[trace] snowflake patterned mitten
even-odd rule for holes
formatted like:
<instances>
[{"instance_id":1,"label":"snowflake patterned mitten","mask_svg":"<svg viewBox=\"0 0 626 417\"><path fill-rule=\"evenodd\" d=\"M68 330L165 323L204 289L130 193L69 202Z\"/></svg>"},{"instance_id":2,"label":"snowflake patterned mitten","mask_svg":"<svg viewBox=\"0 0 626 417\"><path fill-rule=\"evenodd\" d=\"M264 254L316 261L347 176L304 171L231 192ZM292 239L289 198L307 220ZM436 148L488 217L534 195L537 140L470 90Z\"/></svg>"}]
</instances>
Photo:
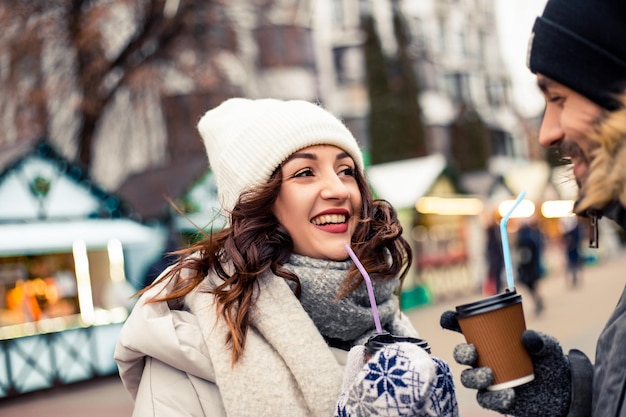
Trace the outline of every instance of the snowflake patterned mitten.
<instances>
[{"instance_id":1,"label":"snowflake patterned mitten","mask_svg":"<svg viewBox=\"0 0 626 417\"><path fill-rule=\"evenodd\" d=\"M354 364L363 363L363 350L356 346L349 354L343 391L336 408L335 417L398 416L416 417L425 416L454 417L458 416L458 408L454 391L454 385L450 369L444 361L431 356L421 348L411 343L394 343L377 352L354 376Z\"/></svg>"}]
</instances>

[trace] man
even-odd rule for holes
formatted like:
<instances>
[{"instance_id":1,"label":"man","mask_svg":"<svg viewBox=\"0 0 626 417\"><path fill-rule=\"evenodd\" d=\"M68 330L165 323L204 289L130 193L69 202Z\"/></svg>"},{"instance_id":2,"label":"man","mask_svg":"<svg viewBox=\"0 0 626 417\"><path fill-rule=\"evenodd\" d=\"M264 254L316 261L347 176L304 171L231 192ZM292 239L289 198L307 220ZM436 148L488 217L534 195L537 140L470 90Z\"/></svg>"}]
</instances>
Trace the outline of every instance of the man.
<instances>
[{"instance_id":1,"label":"man","mask_svg":"<svg viewBox=\"0 0 626 417\"><path fill-rule=\"evenodd\" d=\"M597 219L603 216L612 218L624 229L626 221L626 98L623 94L626 84L626 0L548 0L543 15L536 20L529 44L529 65L546 100L545 112L538 140L545 147L554 147L573 163L573 173L579 186L579 196L574 209L578 214L590 217L593 231L589 245L597 247ZM507 415L565 417L583 416L604 417L626 417L626 290L598 339L594 365L581 351L573 350L566 355L553 337L531 330L524 332L523 342L534 362L535 380L519 387L487 392L492 376L491 369L475 367L464 370L460 380L466 387L478 390L477 399L480 405ZM473 367L478 357L473 345L461 344L454 349L455 361ZM441 317L441 327L460 332L454 311L447 311Z\"/></svg>"}]
</instances>

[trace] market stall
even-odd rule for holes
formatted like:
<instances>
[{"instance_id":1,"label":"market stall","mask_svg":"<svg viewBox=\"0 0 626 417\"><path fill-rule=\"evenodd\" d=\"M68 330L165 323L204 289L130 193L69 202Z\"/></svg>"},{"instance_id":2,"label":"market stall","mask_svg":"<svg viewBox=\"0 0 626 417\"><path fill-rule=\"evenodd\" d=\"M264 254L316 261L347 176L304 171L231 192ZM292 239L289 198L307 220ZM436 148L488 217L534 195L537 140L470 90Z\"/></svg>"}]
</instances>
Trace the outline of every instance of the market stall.
<instances>
[{"instance_id":1,"label":"market stall","mask_svg":"<svg viewBox=\"0 0 626 417\"><path fill-rule=\"evenodd\" d=\"M404 283L402 297L403 307L408 308L428 303L435 299L453 296L475 288L480 278L473 272L473 265L480 256L469 243L477 233L477 216L482 210L482 201L467 195L459 195L457 188L446 173L447 161L442 154L434 154L425 157L409 159L370 166L366 172L368 181L377 197L387 200L395 207L404 229L405 237L412 247L414 260L411 270Z\"/></svg>"},{"instance_id":2,"label":"market stall","mask_svg":"<svg viewBox=\"0 0 626 417\"><path fill-rule=\"evenodd\" d=\"M131 283L140 281L147 267L162 252L166 236L161 227L150 227L130 219L121 202L92 183L80 169L64 160L43 142L0 169L0 398L107 375L117 372L113 352L118 333L133 301L132 295L138 289Z\"/></svg>"}]
</instances>

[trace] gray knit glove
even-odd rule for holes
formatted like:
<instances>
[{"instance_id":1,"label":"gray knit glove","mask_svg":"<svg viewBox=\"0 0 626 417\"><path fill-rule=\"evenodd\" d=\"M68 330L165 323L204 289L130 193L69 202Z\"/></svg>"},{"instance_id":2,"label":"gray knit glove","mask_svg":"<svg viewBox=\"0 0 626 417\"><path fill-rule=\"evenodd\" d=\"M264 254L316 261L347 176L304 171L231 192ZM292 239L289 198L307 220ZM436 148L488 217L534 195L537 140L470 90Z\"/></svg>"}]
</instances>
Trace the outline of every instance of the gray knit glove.
<instances>
[{"instance_id":1,"label":"gray knit glove","mask_svg":"<svg viewBox=\"0 0 626 417\"><path fill-rule=\"evenodd\" d=\"M457 345L453 352L453 357L459 364L472 366L472 368L464 370L461 375L461 382L466 388L477 389L477 402L484 408L496 411L503 414L521 417L565 417L568 413L571 396L571 383L570 366L568 358L563 352L557 340L545 334L527 329L522 336L522 342L533 360L535 380L520 386L496 391L485 390L492 382L493 375L491 369L487 367L473 367L477 362L478 355L473 345L464 343ZM446 329L461 332L460 328L456 319L456 313L452 311L445 311L440 318L441 326Z\"/></svg>"},{"instance_id":2,"label":"gray knit glove","mask_svg":"<svg viewBox=\"0 0 626 417\"><path fill-rule=\"evenodd\" d=\"M359 417L376 416L393 417L458 417L458 407L455 396L453 379L449 367L444 361L430 356L422 349L410 343L401 342L387 346L376 353L368 362L364 362L363 347L358 345L349 352L344 379L343 390L335 411L335 417Z\"/></svg>"}]
</instances>

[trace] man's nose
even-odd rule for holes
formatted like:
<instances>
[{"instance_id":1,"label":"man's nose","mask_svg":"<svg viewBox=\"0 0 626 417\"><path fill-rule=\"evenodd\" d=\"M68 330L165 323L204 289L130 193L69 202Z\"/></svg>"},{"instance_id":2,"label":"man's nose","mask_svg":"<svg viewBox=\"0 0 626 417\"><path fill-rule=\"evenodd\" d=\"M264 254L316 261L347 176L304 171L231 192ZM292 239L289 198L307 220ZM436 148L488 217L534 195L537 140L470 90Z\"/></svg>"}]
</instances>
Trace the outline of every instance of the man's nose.
<instances>
[{"instance_id":1,"label":"man's nose","mask_svg":"<svg viewBox=\"0 0 626 417\"><path fill-rule=\"evenodd\" d=\"M548 105L544 113L539 133L539 141L540 145L546 148L554 147L563 139L564 135L560 122L559 111Z\"/></svg>"}]
</instances>

